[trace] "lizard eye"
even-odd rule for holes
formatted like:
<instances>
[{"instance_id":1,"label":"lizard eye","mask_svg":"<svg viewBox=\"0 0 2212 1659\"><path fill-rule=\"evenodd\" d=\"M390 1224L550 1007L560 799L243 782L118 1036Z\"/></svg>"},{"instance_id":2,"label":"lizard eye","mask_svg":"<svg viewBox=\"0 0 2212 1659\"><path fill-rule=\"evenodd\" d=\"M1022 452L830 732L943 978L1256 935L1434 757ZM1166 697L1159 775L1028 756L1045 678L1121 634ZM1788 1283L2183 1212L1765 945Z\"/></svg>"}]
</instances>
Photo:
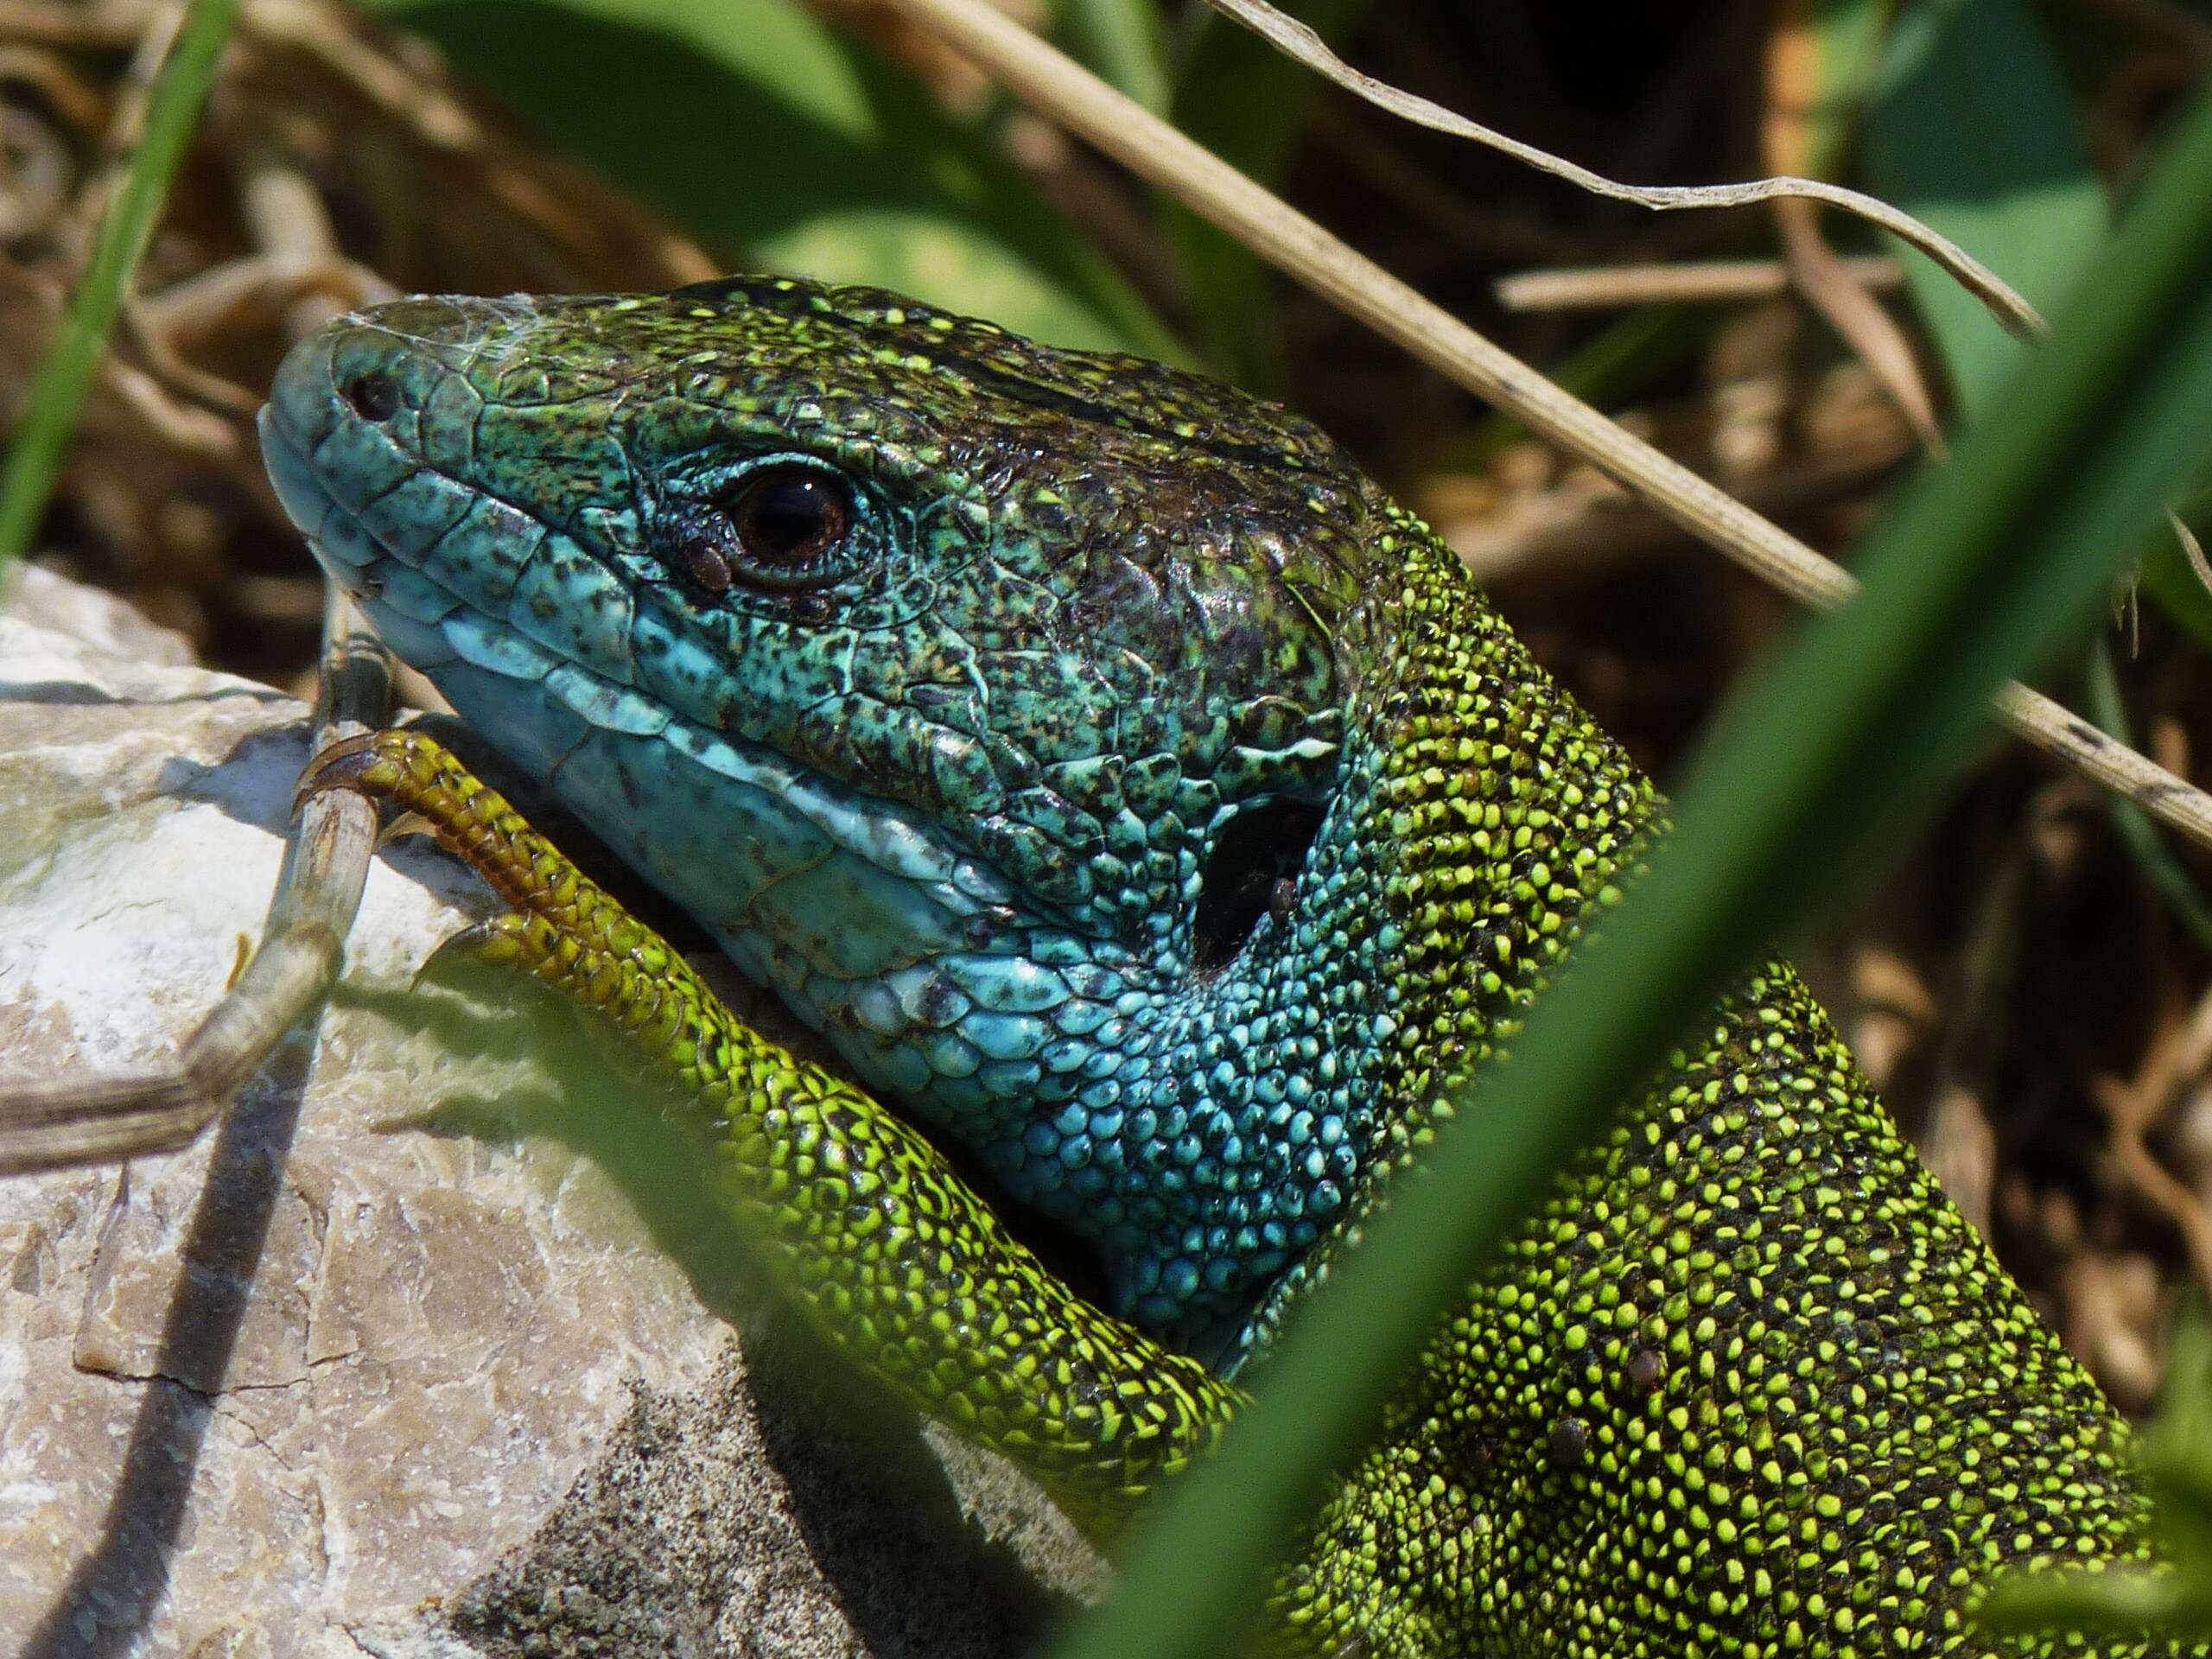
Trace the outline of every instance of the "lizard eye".
<instances>
[{"instance_id":1,"label":"lizard eye","mask_svg":"<svg viewBox=\"0 0 2212 1659\"><path fill-rule=\"evenodd\" d=\"M709 493L676 492L663 524L662 555L694 590L712 601L728 601L741 590L789 595L825 587L853 575L864 556L868 542L863 512L851 483L824 464L796 458L768 461L721 482Z\"/></svg>"},{"instance_id":2,"label":"lizard eye","mask_svg":"<svg viewBox=\"0 0 2212 1659\"><path fill-rule=\"evenodd\" d=\"M833 573L834 556L852 529L855 511L850 489L838 477L818 467L789 462L764 467L744 477L715 502L734 530L739 573L772 586L798 586Z\"/></svg>"}]
</instances>

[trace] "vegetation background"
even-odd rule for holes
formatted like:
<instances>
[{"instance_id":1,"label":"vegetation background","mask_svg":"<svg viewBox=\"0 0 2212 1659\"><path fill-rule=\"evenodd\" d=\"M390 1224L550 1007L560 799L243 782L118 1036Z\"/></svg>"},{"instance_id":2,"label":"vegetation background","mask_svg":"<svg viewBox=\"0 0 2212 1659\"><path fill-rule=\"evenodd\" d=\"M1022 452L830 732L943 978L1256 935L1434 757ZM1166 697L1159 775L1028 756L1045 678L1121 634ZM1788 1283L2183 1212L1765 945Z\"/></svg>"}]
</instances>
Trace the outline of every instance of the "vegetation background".
<instances>
[{"instance_id":1,"label":"vegetation background","mask_svg":"<svg viewBox=\"0 0 2212 1659\"><path fill-rule=\"evenodd\" d=\"M1542 660L1664 781L1745 669L1772 652L1792 607L1573 460L1532 439L1020 106L938 41L871 0L387 0L365 16L315 0L251 0L228 48L32 548L41 562L125 594L220 665L300 688L312 680L321 584L263 484L250 419L282 349L330 311L395 291L653 288L748 268L893 286L1064 344L1122 348L1208 369L1312 414L1459 548ZM1020 18L1573 390L1825 550L1844 556L1920 458L1986 417L2018 348L1948 279L1849 220L1789 206L1655 216L1403 124L1314 78L1192 0L1018 0ZM1963 1207L2122 1407L2140 1413L2158 1397L2185 1289L2212 1276L2212 860L2018 747L1996 744L1861 903L1796 949L1871 1074ZM2212 0L1656 0L1647 5L1308 0L1287 5L1366 71L1619 179L1657 184L1802 172L1852 182L1919 213L2047 307L2065 299L2212 56ZM169 6L0 0L0 412L14 423L142 122ZM2202 777L2212 731L2212 597L2177 537L2158 536L2096 636L2040 683L2182 775ZM2205 476L2183 514L2212 531Z\"/></svg>"}]
</instances>

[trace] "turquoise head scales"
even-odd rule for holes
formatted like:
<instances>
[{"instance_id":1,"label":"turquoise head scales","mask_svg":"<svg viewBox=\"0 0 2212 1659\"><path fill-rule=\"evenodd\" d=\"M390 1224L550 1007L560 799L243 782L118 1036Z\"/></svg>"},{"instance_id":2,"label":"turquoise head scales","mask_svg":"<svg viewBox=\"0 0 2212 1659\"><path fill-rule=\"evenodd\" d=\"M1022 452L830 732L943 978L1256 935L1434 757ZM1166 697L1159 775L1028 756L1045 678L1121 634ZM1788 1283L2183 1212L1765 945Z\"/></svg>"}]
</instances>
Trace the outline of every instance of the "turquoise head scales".
<instances>
[{"instance_id":1,"label":"turquoise head scales","mask_svg":"<svg viewBox=\"0 0 2212 1659\"><path fill-rule=\"evenodd\" d=\"M1268 963L1325 895L1299 891L1306 849L1338 790L1352 649L1385 503L1328 439L1288 413L1140 359L1059 352L876 291L743 278L666 296L408 300L337 321L291 354L262 420L271 477L323 564L480 733L538 778L839 1048L859 1071L976 1148L1008 1191L1098 1245L1122 1310L1198 1346L1218 1348L1271 1275L1313 1241L1365 1155L1361 1124L1316 1097ZM1227 1041L1248 1047L1273 1015L1288 1059L1272 1100L1208 1084Z\"/></svg>"}]
</instances>

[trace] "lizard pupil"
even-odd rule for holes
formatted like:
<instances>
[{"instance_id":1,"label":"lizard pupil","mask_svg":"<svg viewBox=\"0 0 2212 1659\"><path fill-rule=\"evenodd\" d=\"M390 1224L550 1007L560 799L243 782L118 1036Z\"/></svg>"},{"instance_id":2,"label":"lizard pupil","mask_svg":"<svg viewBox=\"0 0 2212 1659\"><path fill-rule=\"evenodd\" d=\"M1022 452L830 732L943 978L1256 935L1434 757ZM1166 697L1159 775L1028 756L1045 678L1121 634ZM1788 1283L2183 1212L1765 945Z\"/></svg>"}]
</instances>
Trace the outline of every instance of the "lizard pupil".
<instances>
[{"instance_id":1,"label":"lizard pupil","mask_svg":"<svg viewBox=\"0 0 2212 1659\"><path fill-rule=\"evenodd\" d=\"M853 523L851 495L835 480L811 467L783 466L766 468L745 479L725 506L746 556L767 569L808 566L842 540Z\"/></svg>"}]
</instances>

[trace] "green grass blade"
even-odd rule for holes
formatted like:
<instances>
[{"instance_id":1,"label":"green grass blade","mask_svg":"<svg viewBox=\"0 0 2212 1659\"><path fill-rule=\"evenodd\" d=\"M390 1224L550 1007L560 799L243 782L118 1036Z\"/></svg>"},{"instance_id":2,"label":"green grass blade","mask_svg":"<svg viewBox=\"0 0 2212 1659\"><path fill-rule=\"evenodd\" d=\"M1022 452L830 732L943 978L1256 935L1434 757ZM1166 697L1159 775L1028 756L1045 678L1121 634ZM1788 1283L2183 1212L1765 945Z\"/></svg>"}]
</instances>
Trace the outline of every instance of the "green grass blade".
<instances>
[{"instance_id":1,"label":"green grass blade","mask_svg":"<svg viewBox=\"0 0 2212 1659\"><path fill-rule=\"evenodd\" d=\"M1481 1107L1444 1126L1424 1166L1304 1310L1264 1375L1250 1414L1135 1544L1120 1593L1061 1646L1063 1659L1207 1656L1224 1651L1293 1522L1306 1511L1327 1471L1359 1441L1446 1308L1504 1233L1726 987L1926 809L1987 724L1987 699L2003 678L2040 663L2101 603L2112 576L2202 454L2212 394L2212 98L2201 99L2145 184L2136 209L2056 332L2006 386L2004 416L1970 430L1952 465L1919 479L1876 532L1860 564L1867 587L1858 601L1811 626L1707 748L1681 796L1678 835L1657 849L1648 879L1533 1012L1513 1061L1484 1076Z\"/></svg>"},{"instance_id":2,"label":"green grass blade","mask_svg":"<svg viewBox=\"0 0 2212 1659\"><path fill-rule=\"evenodd\" d=\"M2212 905L2164 842L2154 821L2131 801L2111 796L2106 802L2117 833L2145 877L2190 934L2205 948L2212 950ZM2085 711L2098 727L2119 742L2131 746L2134 743L2108 642L2101 637L2092 644L2084 675Z\"/></svg>"},{"instance_id":3,"label":"green grass blade","mask_svg":"<svg viewBox=\"0 0 2212 1659\"><path fill-rule=\"evenodd\" d=\"M89 260L58 334L29 394L24 416L0 474L0 573L27 552L130 283L190 137L238 10L238 0L194 0L150 90L144 131L103 217Z\"/></svg>"}]
</instances>

